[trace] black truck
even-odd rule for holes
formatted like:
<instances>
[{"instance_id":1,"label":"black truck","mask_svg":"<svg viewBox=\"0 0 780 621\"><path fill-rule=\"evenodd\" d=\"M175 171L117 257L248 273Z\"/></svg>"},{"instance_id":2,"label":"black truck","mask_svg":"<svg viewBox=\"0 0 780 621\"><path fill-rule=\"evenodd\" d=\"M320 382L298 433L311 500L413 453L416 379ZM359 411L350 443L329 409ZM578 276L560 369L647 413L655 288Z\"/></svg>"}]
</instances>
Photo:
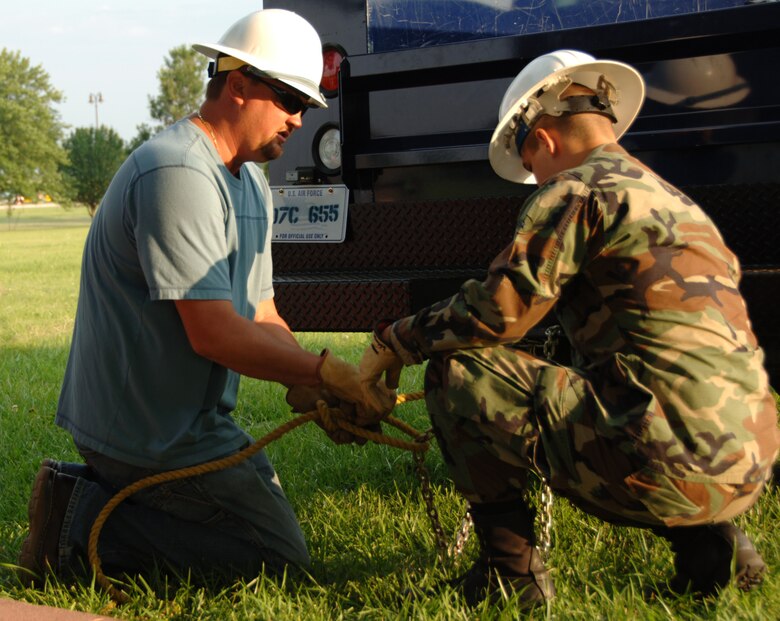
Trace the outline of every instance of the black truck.
<instances>
[{"instance_id":1,"label":"black truck","mask_svg":"<svg viewBox=\"0 0 780 621\"><path fill-rule=\"evenodd\" d=\"M647 83L647 101L621 144L697 201L713 219L743 266L742 288L756 334L767 355L767 366L773 386L780 386L780 332L775 314L780 297L780 244L775 240L780 214L780 3L745 0L538 0L532 3L515 0L266 0L265 8L288 8L306 17L321 34L326 68L322 86L330 108L307 112L303 127L286 146L284 155L269 166L279 230L274 249L277 305L295 331L368 331L378 318L403 316L454 293L467 278L483 278L490 261L512 238L518 210L534 187L503 182L491 169L486 155L501 99L510 81L529 61L546 52L566 48L633 64ZM328 222L328 233L283 233L291 221Z\"/></svg>"}]
</instances>

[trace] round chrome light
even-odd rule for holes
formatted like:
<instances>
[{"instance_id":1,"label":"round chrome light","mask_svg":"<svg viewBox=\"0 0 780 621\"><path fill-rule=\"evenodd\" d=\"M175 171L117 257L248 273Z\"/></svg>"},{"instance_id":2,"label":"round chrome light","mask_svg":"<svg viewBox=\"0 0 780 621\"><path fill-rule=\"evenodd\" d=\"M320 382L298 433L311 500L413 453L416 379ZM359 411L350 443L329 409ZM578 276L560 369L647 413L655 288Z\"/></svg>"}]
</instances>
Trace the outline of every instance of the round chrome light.
<instances>
[{"instance_id":1,"label":"round chrome light","mask_svg":"<svg viewBox=\"0 0 780 621\"><path fill-rule=\"evenodd\" d=\"M327 123L318 129L314 137L312 147L312 154L316 168L321 172L329 176L338 175L341 170L341 156L340 133L338 125L334 123Z\"/></svg>"}]
</instances>

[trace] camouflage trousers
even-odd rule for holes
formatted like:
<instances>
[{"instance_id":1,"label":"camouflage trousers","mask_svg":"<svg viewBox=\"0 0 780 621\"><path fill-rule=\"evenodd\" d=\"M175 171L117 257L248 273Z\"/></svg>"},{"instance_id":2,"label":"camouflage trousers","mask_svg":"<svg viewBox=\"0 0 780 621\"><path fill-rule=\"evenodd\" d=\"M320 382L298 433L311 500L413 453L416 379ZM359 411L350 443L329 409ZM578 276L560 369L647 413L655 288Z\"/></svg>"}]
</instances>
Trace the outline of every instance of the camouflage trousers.
<instances>
[{"instance_id":1,"label":"camouflage trousers","mask_svg":"<svg viewBox=\"0 0 780 621\"><path fill-rule=\"evenodd\" d=\"M648 527L694 525L725 521L747 510L759 497L763 484L728 484L677 479L643 467L633 459L626 438L603 436L599 417L607 416L587 379L570 368L558 366L510 346L484 349L464 350L432 357L425 373L426 402L439 445L456 488L472 503L499 502L522 498L529 469L540 474L557 494L564 496L586 512L612 523Z\"/></svg>"}]
</instances>

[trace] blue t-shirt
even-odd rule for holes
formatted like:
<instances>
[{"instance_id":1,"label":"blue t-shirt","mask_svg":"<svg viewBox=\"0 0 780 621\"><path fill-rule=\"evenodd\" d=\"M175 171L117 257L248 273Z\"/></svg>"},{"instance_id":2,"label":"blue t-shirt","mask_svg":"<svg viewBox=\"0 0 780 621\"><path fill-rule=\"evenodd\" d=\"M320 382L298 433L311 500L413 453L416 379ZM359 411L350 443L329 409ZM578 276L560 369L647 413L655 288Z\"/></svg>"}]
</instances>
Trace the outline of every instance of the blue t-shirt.
<instances>
[{"instance_id":1,"label":"blue t-shirt","mask_svg":"<svg viewBox=\"0 0 780 621\"><path fill-rule=\"evenodd\" d=\"M178 468L213 459L238 448L249 439L229 415L235 407L239 375L193 352L173 300L188 299L230 300L240 315L253 320L257 303L273 296L270 247L272 206L269 185L257 164L243 164L238 179L228 171L204 133L188 120L181 120L136 150L117 172L94 219L84 249L78 306L71 348L60 396L56 423L70 432L79 444L126 463L151 468Z\"/></svg>"}]
</instances>

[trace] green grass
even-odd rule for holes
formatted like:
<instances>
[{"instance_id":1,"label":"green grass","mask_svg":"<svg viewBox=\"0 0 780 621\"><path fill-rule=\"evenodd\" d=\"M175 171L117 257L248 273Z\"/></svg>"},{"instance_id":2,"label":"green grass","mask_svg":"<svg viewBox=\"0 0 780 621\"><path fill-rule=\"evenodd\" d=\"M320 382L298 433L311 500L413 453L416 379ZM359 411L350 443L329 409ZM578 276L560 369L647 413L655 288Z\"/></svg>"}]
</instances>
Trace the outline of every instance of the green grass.
<instances>
[{"instance_id":1,"label":"green grass","mask_svg":"<svg viewBox=\"0 0 780 621\"><path fill-rule=\"evenodd\" d=\"M27 529L26 505L32 481L41 458L78 459L70 437L52 423L69 343L76 302L80 256L89 221L82 210L41 209L16 211L0 225L0 530L0 597L111 615L127 620L372 619L513 619L517 614L510 607L467 610L453 593L434 589L440 581L465 569L476 551L473 539L468 542L464 556L452 565L438 562L431 529L409 453L384 446L334 446L315 425L303 426L269 446L268 452L302 523L314 562L309 579L276 581L264 578L208 589L187 583L170 584L140 577L128 586L131 602L115 608L105 593L88 582L72 584L50 581L40 590L22 588L12 568ZM629 620L640 619L777 619L780 615L780 583L774 571L756 593L744 594L729 588L717 598L698 603L690 598L645 597L645 592L661 588L671 569L669 546L643 531L608 526L557 500L554 507L554 547L549 561L559 596L545 609L536 611L533 618ZM236 418L257 438L290 418L281 386L244 379ZM772 567L780 566L780 504L777 489L771 488L740 522ZM465 506L450 485L436 447L426 456L445 533L455 533ZM315 352L326 345L346 359L357 363L367 338L362 334L299 334L303 345ZM396 415L421 430L428 427L423 404L417 402L400 406ZM410 391L421 388L421 367L406 369L401 390Z\"/></svg>"},{"instance_id":2,"label":"green grass","mask_svg":"<svg viewBox=\"0 0 780 621\"><path fill-rule=\"evenodd\" d=\"M62 207L55 205L17 206L4 204L0 206L0 231L9 231L23 229L36 229L54 227L70 227L83 228L88 226L91 219L85 206L75 204L67 207Z\"/></svg>"}]
</instances>

